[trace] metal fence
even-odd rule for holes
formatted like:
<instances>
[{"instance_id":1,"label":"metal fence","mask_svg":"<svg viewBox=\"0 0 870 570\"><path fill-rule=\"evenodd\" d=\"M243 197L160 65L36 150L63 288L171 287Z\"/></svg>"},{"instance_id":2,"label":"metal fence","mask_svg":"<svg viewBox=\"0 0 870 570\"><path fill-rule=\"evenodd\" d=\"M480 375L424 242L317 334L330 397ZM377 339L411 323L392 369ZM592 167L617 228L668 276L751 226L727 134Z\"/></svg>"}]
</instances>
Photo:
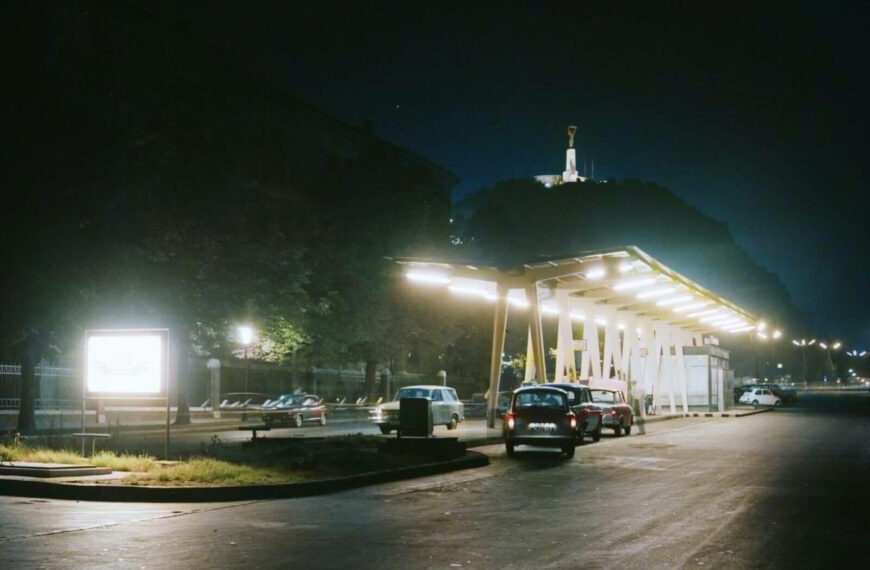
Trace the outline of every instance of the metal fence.
<instances>
[{"instance_id":1,"label":"metal fence","mask_svg":"<svg viewBox=\"0 0 870 570\"><path fill-rule=\"evenodd\" d=\"M43 361L35 368L36 382L35 405L37 409L75 409L81 407L82 380L80 372L73 368L53 366ZM0 364L0 409L18 409L20 404L21 386L21 364Z\"/></svg>"}]
</instances>

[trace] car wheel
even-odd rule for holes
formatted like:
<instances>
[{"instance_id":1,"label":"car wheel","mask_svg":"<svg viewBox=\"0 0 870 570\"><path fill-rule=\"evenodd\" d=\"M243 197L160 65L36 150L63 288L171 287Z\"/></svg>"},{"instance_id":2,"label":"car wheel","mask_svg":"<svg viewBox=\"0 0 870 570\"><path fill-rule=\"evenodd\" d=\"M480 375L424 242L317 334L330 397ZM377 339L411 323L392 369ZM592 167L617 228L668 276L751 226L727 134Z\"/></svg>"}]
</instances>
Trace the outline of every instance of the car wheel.
<instances>
[{"instance_id":1,"label":"car wheel","mask_svg":"<svg viewBox=\"0 0 870 570\"><path fill-rule=\"evenodd\" d=\"M759 407L759 403L758 400L755 400L752 402L753 408L757 409Z\"/></svg>"},{"instance_id":2,"label":"car wheel","mask_svg":"<svg viewBox=\"0 0 870 570\"><path fill-rule=\"evenodd\" d=\"M624 434L626 435L630 435L632 427L630 422L628 425L624 426Z\"/></svg>"},{"instance_id":3,"label":"car wheel","mask_svg":"<svg viewBox=\"0 0 870 570\"><path fill-rule=\"evenodd\" d=\"M447 425L447 429L450 430L454 430L457 428L458 424L458 416L454 414L451 418L450 422Z\"/></svg>"},{"instance_id":4,"label":"car wheel","mask_svg":"<svg viewBox=\"0 0 870 570\"><path fill-rule=\"evenodd\" d=\"M575 454L575 447L573 444L569 444L562 448L563 452L568 459L573 458Z\"/></svg>"},{"instance_id":5,"label":"car wheel","mask_svg":"<svg viewBox=\"0 0 870 570\"><path fill-rule=\"evenodd\" d=\"M600 441L602 428L600 423L594 431L592 435L593 442L597 442Z\"/></svg>"},{"instance_id":6,"label":"car wheel","mask_svg":"<svg viewBox=\"0 0 870 570\"><path fill-rule=\"evenodd\" d=\"M301 414L297 414L294 419L294 424L296 428L301 428L303 425L303 417Z\"/></svg>"},{"instance_id":7,"label":"car wheel","mask_svg":"<svg viewBox=\"0 0 870 570\"><path fill-rule=\"evenodd\" d=\"M513 457L515 454L515 445L512 443L505 443L506 453L508 457Z\"/></svg>"},{"instance_id":8,"label":"car wheel","mask_svg":"<svg viewBox=\"0 0 870 570\"><path fill-rule=\"evenodd\" d=\"M380 425L379 428L381 433L385 435L386 435L390 434L392 430L389 426L385 425Z\"/></svg>"},{"instance_id":9,"label":"car wheel","mask_svg":"<svg viewBox=\"0 0 870 570\"><path fill-rule=\"evenodd\" d=\"M319 422L321 426L325 426L327 424L327 420L325 412L322 412L319 419Z\"/></svg>"},{"instance_id":10,"label":"car wheel","mask_svg":"<svg viewBox=\"0 0 870 570\"><path fill-rule=\"evenodd\" d=\"M577 437L578 443L582 444L584 440L585 434L585 433L582 428L578 428L577 433Z\"/></svg>"},{"instance_id":11,"label":"car wheel","mask_svg":"<svg viewBox=\"0 0 870 570\"><path fill-rule=\"evenodd\" d=\"M622 428L621 424L619 424L614 427L614 432L616 437L620 437L622 434Z\"/></svg>"},{"instance_id":12,"label":"car wheel","mask_svg":"<svg viewBox=\"0 0 870 570\"><path fill-rule=\"evenodd\" d=\"M780 407L782 402L780 401L782 400L776 400L774 404L774 407Z\"/></svg>"}]
</instances>

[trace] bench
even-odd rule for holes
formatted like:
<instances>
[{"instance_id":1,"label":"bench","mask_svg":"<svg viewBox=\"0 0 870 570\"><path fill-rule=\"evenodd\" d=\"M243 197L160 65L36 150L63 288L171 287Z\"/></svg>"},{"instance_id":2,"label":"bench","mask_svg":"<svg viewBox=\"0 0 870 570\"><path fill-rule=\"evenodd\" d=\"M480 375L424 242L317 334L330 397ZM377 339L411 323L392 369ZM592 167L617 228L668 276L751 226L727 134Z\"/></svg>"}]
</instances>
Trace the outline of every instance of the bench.
<instances>
[{"instance_id":1,"label":"bench","mask_svg":"<svg viewBox=\"0 0 870 570\"><path fill-rule=\"evenodd\" d=\"M242 425L238 427L239 430L248 431L252 431L252 441L257 440L257 431L270 431L271 427L263 424L259 424L255 425Z\"/></svg>"},{"instance_id":2,"label":"bench","mask_svg":"<svg viewBox=\"0 0 870 570\"><path fill-rule=\"evenodd\" d=\"M92 432L88 433L81 432L77 433L73 433L72 436L78 438L82 438L82 456L85 452L85 441L87 438L91 438L92 448L91 456L95 455L95 443L97 439L108 439L112 436L109 434Z\"/></svg>"}]
</instances>

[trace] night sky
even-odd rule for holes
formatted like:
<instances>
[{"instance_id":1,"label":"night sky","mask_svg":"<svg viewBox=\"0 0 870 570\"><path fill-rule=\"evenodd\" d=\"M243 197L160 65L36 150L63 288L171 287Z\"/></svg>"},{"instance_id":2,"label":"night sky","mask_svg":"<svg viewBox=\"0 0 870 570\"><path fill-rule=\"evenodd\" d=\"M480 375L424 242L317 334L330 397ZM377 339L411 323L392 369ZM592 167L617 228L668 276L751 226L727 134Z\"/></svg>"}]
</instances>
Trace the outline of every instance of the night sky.
<instances>
[{"instance_id":1,"label":"night sky","mask_svg":"<svg viewBox=\"0 0 870 570\"><path fill-rule=\"evenodd\" d=\"M505 178L563 171L566 125L578 124L578 167L594 159L596 178L640 178L664 185L701 211L729 225L739 245L783 280L797 305L814 319L818 337L844 339L850 347L870 348L870 309L868 267L867 153L868 97L866 32L870 13L866 3L642 3L419 3L298 3L186 3L181 7L140 2L156 13L189 21L190 33L349 123L371 121L378 136L417 151L461 177L455 198Z\"/></svg>"}]
</instances>

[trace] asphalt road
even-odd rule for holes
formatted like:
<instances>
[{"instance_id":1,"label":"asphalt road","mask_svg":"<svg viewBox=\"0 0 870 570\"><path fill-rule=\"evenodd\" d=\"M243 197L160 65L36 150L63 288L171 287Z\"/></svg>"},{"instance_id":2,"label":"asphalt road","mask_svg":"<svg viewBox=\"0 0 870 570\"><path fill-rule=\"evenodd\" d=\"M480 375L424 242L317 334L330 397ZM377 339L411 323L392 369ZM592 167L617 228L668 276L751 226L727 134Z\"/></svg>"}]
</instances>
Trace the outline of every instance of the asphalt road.
<instances>
[{"instance_id":1,"label":"asphalt road","mask_svg":"<svg viewBox=\"0 0 870 570\"><path fill-rule=\"evenodd\" d=\"M702 567L753 568L865 568L870 556L870 393L807 395L799 406L742 418L688 418L647 425L646 434L617 438L607 435L598 444L585 443L571 461L549 451L528 451L508 460L500 446L482 448L493 460L486 468L310 498L235 504L161 505L89 503L0 498L0 559L4 568L69 567L106 568L298 567L315 568L570 568L593 567L647 568Z\"/></svg>"}]
</instances>

